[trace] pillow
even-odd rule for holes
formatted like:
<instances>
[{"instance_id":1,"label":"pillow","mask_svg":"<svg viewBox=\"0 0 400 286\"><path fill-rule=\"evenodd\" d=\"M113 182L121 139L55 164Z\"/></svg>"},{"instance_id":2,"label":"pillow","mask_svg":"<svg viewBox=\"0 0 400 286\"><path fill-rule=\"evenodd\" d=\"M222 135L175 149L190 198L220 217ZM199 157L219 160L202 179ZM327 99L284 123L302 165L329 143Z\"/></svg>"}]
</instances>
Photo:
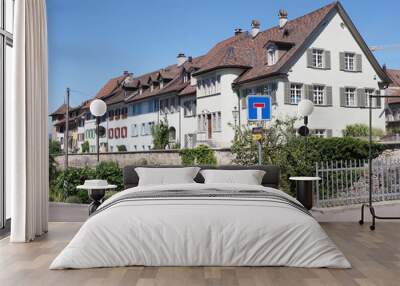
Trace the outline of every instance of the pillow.
<instances>
[{"instance_id":1,"label":"pillow","mask_svg":"<svg viewBox=\"0 0 400 286\"><path fill-rule=\"evenodd\" d=\"M153 168L139 167L134 169L138 175L139 179L138 186L159 185L171 184L175 184L194 183L194 179L201 168L196 167L168 168Z\"/></svg>"},{"instance_id":2,"label":"pillow","mask_svg":"<svg viewBox=\"0 0 400 286\"><path fill-rule=\"evenodd\" d=\"M206 183L229 183L242 184L257 185L261 185L263 178L266 172L262 170L225 170L207 169L200 172L204 178Z\"/></svg>"}]
</instances>

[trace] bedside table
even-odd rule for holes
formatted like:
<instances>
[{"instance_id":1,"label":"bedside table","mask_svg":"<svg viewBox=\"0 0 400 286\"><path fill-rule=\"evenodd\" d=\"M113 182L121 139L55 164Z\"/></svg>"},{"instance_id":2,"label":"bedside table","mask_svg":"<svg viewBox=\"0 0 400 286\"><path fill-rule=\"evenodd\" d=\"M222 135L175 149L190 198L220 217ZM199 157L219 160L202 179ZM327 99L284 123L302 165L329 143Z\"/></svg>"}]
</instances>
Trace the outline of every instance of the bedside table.
<instances>
[{"instance_id":1,"label":"bedside table","mask_svg":"<svg viewBox=\"0 0 400 286\"><path fill-rule=\"evenodd\" d=\"M77 186L77 189L84 189L88 191L88 195L89 197L92 201L90 205L89 206L89 217L100 205L105 195L105 191L108 190L117 188L117 186L115 185L109 185L107 181L103 180L86 180L84 184L84 185Z\"/></svg>"},{"instance_id":2,"label":"bedside table","mask_svg":"<svg viewBox=\"0 0 400 286\"><path fill-rule=\"evenodd\" d=\"M319 177L315 177L299 176L297 177L290 177L289 180L297 182L296 183L296 198L299 202L303 204L303 206L309 210L312 208L313 204L313 194L312 185L314 181L318 181L322 179Z\"/></svg>"}]
</instances>

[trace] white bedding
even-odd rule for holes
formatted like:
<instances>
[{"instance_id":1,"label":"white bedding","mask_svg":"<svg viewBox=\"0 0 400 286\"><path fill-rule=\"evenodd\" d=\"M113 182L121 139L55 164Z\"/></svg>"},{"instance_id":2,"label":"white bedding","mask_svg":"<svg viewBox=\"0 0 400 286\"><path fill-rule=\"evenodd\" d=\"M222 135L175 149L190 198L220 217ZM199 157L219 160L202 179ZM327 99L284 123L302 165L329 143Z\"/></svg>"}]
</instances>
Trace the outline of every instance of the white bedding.
<instances>
[{"instance_id":1,"label":"white bedding","mask_svg":"<svg viewBox=\"0 0 400 286\"><path fill-rule=\"evenodd\" d=\"M261 190L274 194L282 195L294 201L296 200L278 190L261 186L232 184L193 184L137 187L126 190L115 195L100 206L103 210L88 219L68 245L51 264L50 269L106 267L134 265L159 266L278 266L350 268L350 264L327 235L314 218L289 205L255 198L187 198L157 198L127 201L123 201L114 205L115 200L132 192L162 190L202 190L206 188L214 188L232 190Z\"/></svg>"}]
</instances>

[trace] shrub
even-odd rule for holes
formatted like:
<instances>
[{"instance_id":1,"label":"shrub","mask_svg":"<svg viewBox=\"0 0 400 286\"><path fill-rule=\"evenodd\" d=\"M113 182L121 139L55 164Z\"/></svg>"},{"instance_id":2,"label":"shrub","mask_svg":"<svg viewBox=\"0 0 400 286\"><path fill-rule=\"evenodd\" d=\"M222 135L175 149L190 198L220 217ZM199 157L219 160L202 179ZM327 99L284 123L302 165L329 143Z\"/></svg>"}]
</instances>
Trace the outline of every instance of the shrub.
<instances>
[{"instance_id":1,"label":"shrub","mask_svg":"<svg viewBox=\"0 0 400 286\"><path fill-rule=\"evenodd\" d=\"M153 149L160 149L164 150L169 143L169 130L168 123L166 122L161 121L159 124L153 125L151 129L151 133L153 140Z\"/></svg>"},{"instance_id":2,"label":"shrub","mask_svg":"<svg viewBox=\"0 0 400 286\"><path fill-rule=\"evenodd\" d=\"M348 137L368 137L369 135L369 126L365 124L350 124L352 125L347 125L345 129L343 130L342 131L343 136ZM384 131L378 128L372 128L372 136L376 137L380 137L384 136Z\"/></svg>"},{"instance_id":3,"label":"shrub","mask_svg":"<svg viewBox=\"0 0 400 286\"><path fill-rule=\"evenodd\" d=\"M59 142L54 140L50 140L49 143L49 154L52 155L56 155L61 153L61 146Z\"/></svg>"},{"instance_id":4,"label":"shrub","mask_svg":"<svg viewBox=\"0 0 400 286\"><path fill-rule=\"evenodd\" d=\"M81 144L82 153L89 153L90 148L89 143L90 142L86 141L85 142Z\"/></svg>"},{"instance_id":5,"label":"shrub","mask_svg":"<svg viewBox=\"0 0 400 286\"><path fill-rule=\"evenodd\" d=\"M93 168L87 167L77 168L71 167L66 170L60 171L54 182L50 187L51 199L59 201L66 201L67 197L75 196L79 198L82 203L89 203L90 201L86 190L77 190L76 187L83 184L85 180L94 179L100 179L107 180L109 184L113 184L117 185L116 191L121 191L123 188L123 178L122 171L116 162L102 162Z\"/></svg>"},{"instance_id":6,"label":"shrub","mask_svg":"<svg viewBox=\"0 0 400 286\"><path fill-rule=\"evenodd\" d=\"M120 152L126 152L127 150L126 146L124 145L118 145L116 146L119 153Z\"/></svg>"},{"instance_id":7,"label":"shrub","mask_svg":"<svg viewBox=\"0 0 400 286\"><path fill-rule=\"evenodd\" d=\"M280 166L282 174L282 190L289 191L289 187L288 177L293 176L314 175L316 162L340 160L351 160L366 159L368 156L369 145L367 141L351 137L331 138L307 137L307 150L305 146L306 138L297 136L293 127L294 120L291 119L273 121L268 128L262 142L263 156L263 164L270 164ZM236 135L231 149L235 157L234 162L241 165L252 165L257 164L257 147L252 138L250 126L236 130ZM372 144L373 157L377 157L384 150L384 146L379 144Z\"/></svg>"},{"instance_id":8,"label":"shrub","mask_svg":"<svg viewBox=\"0 0 400 286\"><path fill-rule=\"evenodd\" d=\"M199 145L198 147L191 149L184 149L180 151L181 161L182 161L182 165L186 166L197 165L216 165L217 163L217 159L213 150L208 147L209 146L203 145Z\"/></svg>"}]
</instances>

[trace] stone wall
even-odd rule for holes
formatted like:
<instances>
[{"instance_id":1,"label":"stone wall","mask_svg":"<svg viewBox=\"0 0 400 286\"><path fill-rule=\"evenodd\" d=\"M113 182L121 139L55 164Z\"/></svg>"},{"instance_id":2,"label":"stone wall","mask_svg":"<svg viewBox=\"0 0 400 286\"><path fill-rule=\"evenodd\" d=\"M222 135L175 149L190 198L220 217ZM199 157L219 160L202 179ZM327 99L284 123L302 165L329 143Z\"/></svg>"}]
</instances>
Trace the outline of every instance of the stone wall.
<instances>
[{"instance_id":1,"label":"stone wall","mask_svg":"<svg viewBox=\"0 0 400 286\"><path fill-rule=\"evenodd\" d=\"M114 161L118 162L120 167L123 167L127 165L181 165L181 158L179 154L179 150L153 150L149 151L130 152L112 153L100 153L100 161ZM92 153L90 154L69 154L68 159L69 166L73 167L94 166L97 162L97 155ZM214 149L215 154L219 165L228 165L232 164L233 156L230 149ZM59 155L55 157L58 164L59 168L63 169L65 165L64 164L65 159L64 155Z\"/></svg>"}]
</instances>

